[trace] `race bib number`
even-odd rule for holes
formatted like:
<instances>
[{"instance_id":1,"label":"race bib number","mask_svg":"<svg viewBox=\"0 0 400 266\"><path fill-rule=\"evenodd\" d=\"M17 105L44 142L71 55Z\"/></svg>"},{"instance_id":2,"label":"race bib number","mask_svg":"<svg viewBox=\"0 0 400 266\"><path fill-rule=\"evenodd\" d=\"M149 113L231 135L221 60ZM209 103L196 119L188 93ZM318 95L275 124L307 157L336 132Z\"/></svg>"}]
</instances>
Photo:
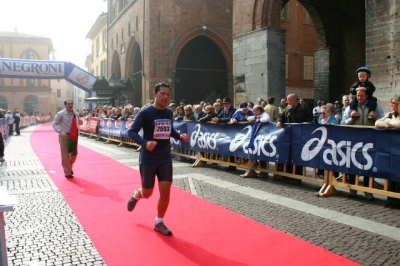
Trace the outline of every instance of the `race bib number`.
<instances>
[{"instance_id":1,"label":"race bib number","mask_svg":"<svg viewBox=\"0 0 400 266\"><path fill-rule=\"evenodd\" d=\"M154 121L155 125L153 136L154 139L168 139L170 138L172 123L171 125L171 120L167 119L160 119Z\"/></svg>"}]
</instances>

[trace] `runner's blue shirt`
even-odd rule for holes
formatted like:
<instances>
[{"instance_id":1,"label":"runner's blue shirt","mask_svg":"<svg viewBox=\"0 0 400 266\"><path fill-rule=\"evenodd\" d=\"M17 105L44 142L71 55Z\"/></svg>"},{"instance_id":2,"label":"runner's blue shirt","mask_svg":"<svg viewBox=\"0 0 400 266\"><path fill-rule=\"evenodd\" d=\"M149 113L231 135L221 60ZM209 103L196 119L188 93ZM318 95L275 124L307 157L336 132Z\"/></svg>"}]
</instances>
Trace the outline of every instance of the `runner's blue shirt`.
<instances>
[{"instance_id":1,"label":"runner's blue shirt","mask_svg":"<svg viewBox=\"0 0 400 266\"><path fill-rule=\"evenodd\" d=\"M162 110L155 108L152 104L139 112L129 130L128 131L128 136L134 140L138 144L142 146L141 152L138 163L146 165L167 163L172 161L171 154L171 148L170 137L172 137L179 140L180 135L173 127L173 111L169 108ZM145 147L146 141L156 141L157 144L152 152L149 152ZM143 138L138 134L141 129L143 129Z\"/></svg>"}]
</instances>

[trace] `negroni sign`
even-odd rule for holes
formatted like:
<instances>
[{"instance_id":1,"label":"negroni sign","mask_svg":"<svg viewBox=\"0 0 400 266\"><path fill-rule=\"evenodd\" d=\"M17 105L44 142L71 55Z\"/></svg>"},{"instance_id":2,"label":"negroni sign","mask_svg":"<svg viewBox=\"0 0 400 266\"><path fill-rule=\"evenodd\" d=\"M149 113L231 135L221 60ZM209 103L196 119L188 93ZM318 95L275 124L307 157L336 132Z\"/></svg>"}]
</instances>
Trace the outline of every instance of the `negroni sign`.
<instances>
[{"instance_id":1,"label":"negroni sign","mask_svg":"<svg viewBox=\"0 0 400 266\"><path fill-rule=\"evenodd\" d=\"M64 62L52 61L38 61L22 60L4 59L0 59L0 76L22 78L27 76L40 78L47 77L56 77L63 78L65 74L65 66Z\"/></svg>"}]
</instances>

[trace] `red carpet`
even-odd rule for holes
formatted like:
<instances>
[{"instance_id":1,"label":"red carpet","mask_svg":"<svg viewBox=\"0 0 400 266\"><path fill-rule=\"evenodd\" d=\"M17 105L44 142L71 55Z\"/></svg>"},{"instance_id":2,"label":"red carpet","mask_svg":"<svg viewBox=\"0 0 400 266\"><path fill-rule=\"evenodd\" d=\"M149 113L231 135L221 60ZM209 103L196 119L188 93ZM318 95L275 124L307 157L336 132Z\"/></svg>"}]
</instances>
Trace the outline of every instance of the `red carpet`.
<instances>
[{"instance_id":1,"label":"red carpet","mask_svg":"<svg viewBox=\"0 0 400 266\"><path fill-rule=\"evenodd\" d=\"M131 214L126 209L126 203L132 192L140 183L139 173L131 168L79 145L78 158L74 168L74 179L65 179L62 169L57 135L49 124L37 128L31 135L31 145L45 168L73 211L105 261L109 266L142 265L226 265L234 266L255 265L358 265L353 262L323 249L268 227L192 195L174 186L171 195L171 203L167 213L166 222L175 236L167 237L153 231L153 224L155 216L158 191L148 200L141 200Z\"/></svg>"}]
</instances>

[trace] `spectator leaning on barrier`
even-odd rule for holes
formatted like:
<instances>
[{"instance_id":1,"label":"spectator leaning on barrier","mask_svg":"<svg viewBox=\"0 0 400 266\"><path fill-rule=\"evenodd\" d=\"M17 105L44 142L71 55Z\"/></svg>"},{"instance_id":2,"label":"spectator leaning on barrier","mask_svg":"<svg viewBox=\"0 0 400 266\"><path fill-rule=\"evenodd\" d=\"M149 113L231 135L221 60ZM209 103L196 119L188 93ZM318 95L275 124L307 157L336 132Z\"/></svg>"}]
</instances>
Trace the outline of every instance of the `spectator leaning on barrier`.
<instances>
[{"instance_id":1,"label":"spectator leaning on barrier","mask_svg":"<svg viewBox=\"0 0 400 266\"><path fill-rule=\"evenodd\" d=\"M195 118L193 114L192 106L190 105L186 105L185 107L184 105L184 110L185 114L183 118L183 121L195 121Z\"/></svg>"},{"instance_id":2,"label":"spectator leaning on barrier","mask_svg":"<svg viewBox=\"0 0 400 266\"><path fill-rule=\"evenodd\" d=\"M220 104L217 100L213 105L213 106L215 110L214 113L215 111L216 116L218 116L221 112L223 109L221 107L221 102Z\"/></svg>"},{"instance_id":3,"label":"spectator leaning on barrier","mask_svg":"<svg viewBox=\"0 0 400 266\"><path fill-rule=\"evenodd\" d=\"M184 117L185 113L184 111L184 107L182 106L178 106L176 110L177 114L177 116L173 119L177 121L182 121Z\"/></svg>"},{"instance_id":4,"label":"spectator leaning on barrier","mask_svg":"<svg viewBox=\"0 0 400 266\"><path fill-rule=\"evenodd\" d=\"M218 115L216 115L214 107L212 105L209 105L205 106L205 112L206 112L204 117L200 118L198 121L202 123L210 122L213 120L211 119L215 117Z\"/></svg>"},{"instance_id":5,"label":"spectator leaning on barrier","mask_svg":"<svg viewBox=\"0 0 400 266\"><path fill-rule=\"evenodd\" d=\"M194 114L196 121L197 121L206 115L205 114L203 111L203 109L202 105L198 104L200 105L195 105L194 110L195 110Z\"/></svg>"},{"instance_id":6,"label":"spectator leaning on barrier","mask_svg":"<svg viewBox=\"0 0 400 266\"><path fill-rule=\"evenodd\" d=\"M399 103L400 105L400 96L396 95L390 100L391 111L388 113L383 117L375 122L375 126L379 128L400 128ZM389 197L387 197L387 200L383 207L387 207L399 209L400 207L400 199ZM390 181L388 190L390 191L398 193L400 192L400 183L398 182Z\"/></svg>"},{"instance_id":7,"label":"spectator leaning on barrier","mask_svg":"<svg viewBox=\"0 0 400 266\"><path fill-rule=\"evenodd\" d=\"M246 121L247 123L247 119L249 116L253 116L253 112L248 109L248 103L246 102L244 102L240 104L240 108L235 111L235 112L230 120L231 124L235 124L239 122L243 122Z\"/></svg>"},{"instance_id":8,"label":"spectator leaning on barrier","mask_svg":"<svg viewBox=\"0 0 400 266\"><path fill-rule=\"evenodd\" d=\"M229 97L225 97L222 102L223 106L223 110L221 112L218 116L218 117L213 118L212 121L216 123L228 123L232 117L236 110L234 107L232 107L231 101Z\"/></svg>"},{"instance_id":9,"label":"spectator leaning on barrier","mask_svg":"<svg viewBox=\"0 0 400 266\"><path fill-rule=\"evenodd\" d=\"M253 111L254 114L248 117L247 120L250 122L254 122L255 124L253 125L250 137L249 143L247 148L250 149L254 149L254 141L261 124L271 122L271 119L268 113L264 112L264 108L259 105L255 105ZM253 168L257 166L258 162L253 162L250 158L249 161L249 167ZM268 175L269 174L265 173L262 172L257 175L260 177L267 177ZM262 162L262 167L265 168L266 164L266 162Z\"/></svg>"},{"instance_id":10,"label":"spectator leaning on barrier","mask_svg":"<svg viewBox=\"0 0 400 266\"><path fill-rule=\"evenodd\" d=\"M368 118L370 114L368 105L367 104L369 95L367 89L361 86L357 91L356 95L358 103L357 107L358 111L351 110L350 106L347 106L343 114L343 118L342 119L341 124L346 125L354 125L371 126L375 126L375 121ZM375 114L374 114L377 119L383 118L383 111L379 104L376 107ZM363 183L365 187L369 186L370 177L364 177ZM355 184L355 175L349 175L349 184ZM370 200L375 199L371 193L365 192L365 197ZM355 197L357 194L357 190L350 190L350 196ZM353 116L354 112L357 112L359 116Z\"/></svg>"},{"instance_id":11,"label":"spectator leaning on barrier","mask_svg":"<svg viewBox=\"0 0 400 266\"><path fill-rule=\"evenodd\" d=\"M310 113L309 109L299 103L299 97L295 94L289 94L287 97L287 106L279 117L276 123L276 127L281 128L286 123L296 123L311 122L312 118L312 114ZM294 184L300 184L301 180L297 179L287 178L287 182ZM296 175L302 175L303 167L297 165L296 170ZM288 165L287 170L291 172L292 165ZM278 170L282 170L282 165L278 165Z\"/></svg>"},{"instance_id":12,"label":"spectator leaning on barrier","mask_svg":"<svg viewBox=\"0 0 400 266\"><path fill-rule=\"evenodd\" d=\"M319 124L338 124L338 122L336 119L333 115L333 110L331 106L323 105L322 107L321 105L320 111L321 115L319 120Z\"/></svg>"}]
</instances>

